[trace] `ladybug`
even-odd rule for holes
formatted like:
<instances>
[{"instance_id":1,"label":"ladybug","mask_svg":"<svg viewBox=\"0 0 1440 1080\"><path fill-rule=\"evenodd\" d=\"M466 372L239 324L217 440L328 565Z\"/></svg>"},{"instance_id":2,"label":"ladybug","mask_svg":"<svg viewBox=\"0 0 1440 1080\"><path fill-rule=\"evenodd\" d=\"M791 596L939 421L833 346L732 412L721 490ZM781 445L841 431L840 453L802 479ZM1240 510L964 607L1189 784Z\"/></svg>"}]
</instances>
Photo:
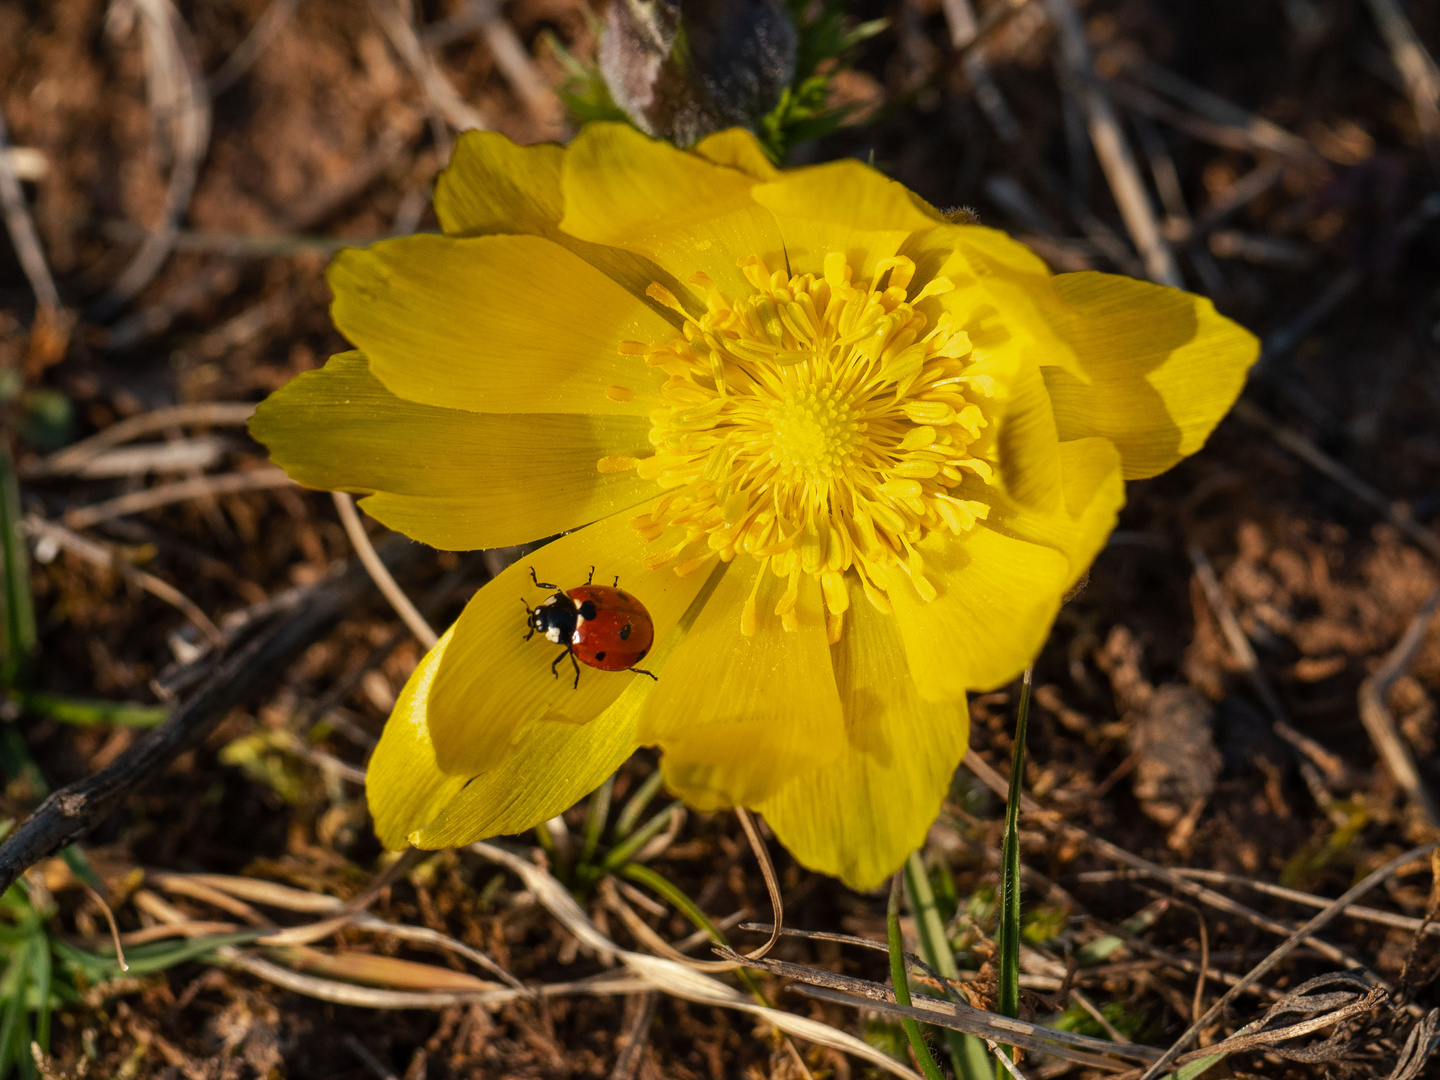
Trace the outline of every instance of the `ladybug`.
<instances>
[{"instance_id":1,"label":"ladybug","mask_svg":"<svg viewBox=\"0 0 1440 1080\"><path fill-rule=\"evenodd\" d=\"M574 687L578 689L579 663L604 671L630 670L657 679L653 673L634 667L648 654L654 639L654 628L650 615L638 598L618 588L618 575L613 586L593 585L594 567L584 585L562 592L557 585L538 581L532 566L529 572L536 587L557 591L532 609L522 598L527 610L528 641L538 632L551 643L565 645L565 649L550 666L558 679L557 665L568 656L575 671Z\"/></svg>"}]
</instances>

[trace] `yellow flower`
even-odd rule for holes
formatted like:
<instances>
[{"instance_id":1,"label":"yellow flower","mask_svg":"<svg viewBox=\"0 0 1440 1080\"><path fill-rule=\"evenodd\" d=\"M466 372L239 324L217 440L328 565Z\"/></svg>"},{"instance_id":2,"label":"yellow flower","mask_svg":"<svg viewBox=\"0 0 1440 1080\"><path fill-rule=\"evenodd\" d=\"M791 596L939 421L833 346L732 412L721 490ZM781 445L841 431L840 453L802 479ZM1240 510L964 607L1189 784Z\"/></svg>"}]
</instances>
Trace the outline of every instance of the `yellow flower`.
<instances>
[{"instance_id":1,"label":"yellow flower","mask_svg":"<svg viewBox=\"0 0 1440 1080\"><path fill-rule=\"evenodd\" d=\"M746 132L721 132L686 153L618 125L587 126L570 146L518 147L491 133L465 135L435 194L444 236L415 236L342 252L330 269L335 324L358 347L286 386L262 406L251 428L300 483L366 494L364 509L389 526L441 549L494 548L564 534L481 588L405 688L370 763L366 788L379 835L388 846L440 847L522 830L570 807L641 745L658 746L667 785L699 809L743 805L760 812L800 861L863 889L877 884L922 842L968 740L967 694L1013 680L1040 650L1058 609L1114 528L1125 479L1154 475L1198 449L1239 392L1258 345L1201 297L1099 272L1053 276L1031 252L997 231L953 221L856 160L777 172ZM529 577L576 586L591 568L642 599L656 623L649 678L586 669L577 686L550 673L555 650L527 640L522 598L541 599Z\"/></svg>"}]
</instances>

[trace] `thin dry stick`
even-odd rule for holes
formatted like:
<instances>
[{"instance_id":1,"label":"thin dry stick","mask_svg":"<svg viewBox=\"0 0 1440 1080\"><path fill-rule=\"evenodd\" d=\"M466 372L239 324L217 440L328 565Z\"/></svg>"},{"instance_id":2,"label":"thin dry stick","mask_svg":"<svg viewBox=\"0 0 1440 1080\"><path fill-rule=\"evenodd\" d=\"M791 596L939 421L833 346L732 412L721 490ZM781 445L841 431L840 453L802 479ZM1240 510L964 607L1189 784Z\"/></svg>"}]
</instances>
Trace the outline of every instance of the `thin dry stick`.
<instances>
[{"instance_id":1,"label":"thin dry stick","mask_svg":"<svg viewBox=\"0 0 1440 1080\"><path fill-rule=\"evenodd\" d=\"M122 972L128 972L129 966L125 958L121 937L113 912L109 904L94 887L87 882L81 881L82 887L103 913L110 931L116 954L117 964Z\"/></svg>"},{"instance_id":2,"label":"thin dry stick","mask_svg":"<svg viewBox=\"0 0 1440 1080\"><path fill-rule=\"evenodd\" d=\"M358 511L351 496L344 492L337 491L332 493L339 516L359 558L386 599L417 639L428 651L438 643L438 636L393 578L380 560L366 533Z\"/></svg>"},{"instance_id":3,"label":"thin dry stick","mask_svg":"<svg viewBox=\"0 0 1440 1080\"><path fill-rule=\"evenodd\" d=\"M18 180L13 170L11 156L7 153L8 139L3 113L0 113L0 206L12 244L40 308L58 312L60 301L57 289L43 253L35 227Z\"/></svg>"},{"instance_id":4,"label":"thin dry stick","mask_svg":"<svg viewBox=\"0 0 1440 1080\"><path fill-rule=\"evenodd\" d=\"M64 516L65 526L76 530L86 528L101 522L180 502L242 492L288 486L293 483L281 468L268 466L252 470L197 478L165 484L98 503L68 510Z\"/></svg>"},{"instance_id":5,"label":"thin dry stick","mask_svg":"<svg viewBox=\"0 0 1440 1080\"><path fill-rule=\"evenodd\" d=\"M1256 926L1275 934L1288 936L1294 932L1293 927L1269 918L1258 912L1225 896L1191 882L1169 870L1132 853L1077 826L1067 823L1041 808L1031 797L1022 794L1022 811L1037 818L1047 828L1058 829L1081 841L1103 857L1141 871L1214 908L1242 918ZM1330 943L1311 936L1303 942L1331 961L1354 969L1369 981L1381 986L1388 985L1361 962ZM968 751L962 763L999 795L1008 792L1008 783L998 772L972 751Z\"/></svg>"},{"instance_id":6,"label":"thin dry stick","mask_svg":"<svg viewBox=\"0 0 1440 1080\"><path fill-rule=\"evenodd\" d=\"M1192 544L1188 552L1209 606L1219 623L1230 649L1272 718L1272 725L1277 735L1298 749L1321 768L1333 782L1343 782L1349 772L1343 760L1294 728L1290 723L1278 696L1266 677L1255 653L1224 593L1213 568L1203 550Z\"/></svg>"},{"instance_id":7,"label":"thin dry stick","mask_svg":"<svg viewBox=\"0 0 1440 1080\"><path fill-rule=\"evenodd\" d=\"M273 0L270 5L248 34L227 58L221 66L207 78L207 87L212 97L219 95L236 83L249 69L264 50L293 15L300 0Z\"/></svg>"},{"instance_id":8,"label":"thin dry stick","mask_svg":"<svg viewBox=\"0 0 1440 1080\"><path fill-rule=\"evenodd\" d=\"M105 295L95 304L94 313L99 319L111 316L148 285L168 259L179 224L189 206L209 143L211 127L211 105L199 67L195 42L171 0L134 0L145 42L151 108L157 112L161 123L174 128L174 157L159 227L150 235Z\"/></svg>"},{"instance_id":9,"label":"thin dry stick","mask_svg":"<svg viewBox=\"0 0 1440 1080\"><path fill-rule=\"evenodd\" d=\"M1128 230L1141 256L1151 280L1177 288L1184 284L1169 247L1162 235L1132 152L1125 139L1113 106L1094 69L1082 19L1070 0L1046 0L1046 9L1059 37L1064 57L1079 94L1086 116L1091 139Z\"/></svg>"},{"instance_id":10,"label":"thin dry stick","mask_svg":"<svg viewBox=\"0 0 1440 1080\"><path fill-rule=\"evenodd\" d=\"M1140 1080L1154 1080L1164 1072L1166 1066L1173 1062L1204 1028L1223 1013L1245 986L1257 981L1276 967L1288 955L1343 913L1345 908L1405 866L1439 848L1438 841L1414 848L1390 861L1371 873L1313 917L1237 982L1156 1061L1141 1075Z\"/></svg>"},{"instance_id":11,"label":"thin dry stick","mask_svg":"<svg viewBox=\"0 0 1440 1080\"><path fill-rule=\"evenodd\" d=\"M94 565L114 571L123 579L176 608L215 646L224 646L227 640L224 635L196 604L172 585L125 562L111 549L80 536L62 526L31 514L24 522L25 531L35 540L46 540Z\"/></svg>"},{"instance_id":12,"label":"thin dry stick","mask_svg":"<svg viewBox=\"0 0 1440 1080\"><path fill-rule=\"evenodd\" d=\"M1405 632L1377 670L1362 682L1358 695L1360 717L1381 758L1394 779L1418 807L1432 826L1440 828L1440 806L1420 776L1412 753L1398 731L1394 718L1384 702L1389 691L1405 672L1424 644L1431 621L1440 607L1440 586L1430 595L1410 623Z\"/></svg>"},{"instance_id":13,"label":"thin dry stick","mask_svg":"<svg viewBox=\"0 0 1440 1080\"><path fill-rule=\"evenodd\" d=\"M859 1039L824 1023L758 1004L734 989L676 962L623 949L596 929L565 887L545 870L494 844L476 842L468 849L516 873L540 903L582 944L603 955L613 956L643 981L646 986L698 1004L734 1009L760 1017L785 1033L849 1054L906 1080L919 1080L915 1072Z\"/></svg>"},{"instance_id":14,"label":"thin dry stick","mask_svg":"<svg viewBox=\"0 0 1440 1080\"><path fill-rule=\"evenodd\" d=\"M476 22L497 67L518 94L532 118L551 129L563 126L564 107L559 97L541 74L533 59L496 0L472 0Z\"/></svg>"},{"instance_id":15,"label":"thin dry stick","mask_svg":"<svg viewBox=\"0 0 1440 1080\"><path fill-rule=\"evenodd\" d=\"M1300 433L1280 423L1250 401L1241 398L1232 410L1235 416L1266 431L1276 442L1359 499L1380 512L1388 521L1440 563L1440 534L1415 521L1407 504L1390 500L1377 489L1358 477L1349 469L1321 450Z\"/></svg>"},{"instance_id":16,"label":"thin dry stick","mask_svg":"<svg viewBox=\"0 0 1440 1080\"><path fill-rule=\"evenodd\" d=\"M1232 133L1234 137L1223 137L1221 144L1243 149L1281 153L1289 157L1314 160L1319 156L1306 140L1270 121L1247 111L1224 98L1187 80L1136 51L1115 49L1106 53L1128 74L1191 110L1218 131ZM1176 116L1147 108L1143 97L1134 99L1135 105L1168 122L1176 123ZM1191 129L1190 134L1203 139L1206 135ZM1116 83L1117 91L1123 84Z\"/></svg>"},{"instance_id":17,"label":"thin dry stick","mask_svg":"<svg viewBox=\"0 0 1440 1080\"><path fill-rule=\"evenodd\" d=\"M96 434L69 446L47 457L37 466L22 473L26 478L65 475L76 470L111 447L151 434L179 426L234 426L246 424L256 409L253 403L208 402L175 406L140 414L113 423Z\"/></svg>"},{"instance_id":18,"label":"thin dry stick","mask_svg":"<svg viewBox=\"0 0 1440 1080\"><path fill-rule=\"evenodd\" d=\"M979 26L970 0L942 0L942 7L950 32L952 48L964 49L974 41L979 34Z\"/></svg>"},{"instance_id":19,"label":"thin dry stick","mask_svg":"<svg viewBox=\"0 0 1440 1080\"><path fill-rule=\"evenodd\" d=\"M774 916L770 938L765 944L747 955L748 959L757 959L766 955L778 941L782 933L783 915L783 904L778 879L766 846L749 812L742 807L736 805L735 812L747 836L761 869L773 908Z\"/></svg>"},{"instance_id":20,"label":"thin dry stick","mask_svg":"<svg viewBox=\"0 0 1440 1080\"><path fill-rule=\"evenodd\" d=\"M643 1053L658 1004L660 995L654 992L649 992L632 999L637 1006L634 1017L626 1026L619 1039L621 1049L608 1080L634 1080L639 1070Z\"/></svg>"},{"instance_id":21,"label":"thin dry stick","mask_svg":"<svg viewBox=\"0 0 1440 1080\"><path fill-rule=\"evenodd\" d=\"M371 0L371 7L396 52L421 84L432 106L451 128L461 131L476 129L485 130L489 127L480 114L467 104L440 70L418 39L414 27L393 0Z\"/></svg>"},{"instance_id":22,"label":"thin dry stick","mask_svg":"<svg viewBox=\"0 0 1440 1080\"><path fill-rule=\"evenodd\" d=\"M1390 50L1395 65L1401 73L1432 160L1440 164L1440 70L1424 46L1400 4L1395 0L1367 0L1369 8Z\"/></svg>"},{"instance_id":23,"label":"thin dry stick","mask_svg":"<svg viewBox=\"0 0 1440 1080\"><path fill-rule=\"evenodd\" d=\"M1324 908L1330 903L1330 899L1264 881L1220 871L1180 867L1170 872L1182 877L1249 888L1259 892L1314 908ZM1427 927L1422 919L1360 905L1348 906L1343 914L1350 918L1413 932L1422 932L1440 935L1440 925L1432 924ZM1098 882L1139 879L1150 876L1143 871L1129 870L1089 871L1078 875L1079 881Z\"/></svg>"}]
</instances>

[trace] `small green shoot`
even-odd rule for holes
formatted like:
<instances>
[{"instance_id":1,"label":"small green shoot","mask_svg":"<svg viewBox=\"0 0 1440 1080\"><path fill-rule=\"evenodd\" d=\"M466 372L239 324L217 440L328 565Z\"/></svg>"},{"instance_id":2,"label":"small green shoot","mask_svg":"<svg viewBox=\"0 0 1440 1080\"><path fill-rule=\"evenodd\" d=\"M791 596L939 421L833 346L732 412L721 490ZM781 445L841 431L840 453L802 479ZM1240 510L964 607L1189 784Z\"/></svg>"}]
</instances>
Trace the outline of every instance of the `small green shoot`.
<instances>
[{"instance_id":1,"label":"small green shoot","mask_svg":"<svg viewBox=\"0 0 1440 1080\"><path fill-rule=\"evenodd\" d=\"M997 1012L1009 1017L1018 1017L1021 934L1021 879L1018 822L1024 766L1024 754L1034 667L1026 669L1022 680L1012 758L1002 850L1001 905L1000 923L997 934L997 960L999 968ZM1015 1050L1010 1047L1001 1047L1002 1051L1015 1061ZM997 1063L997 1076L1006 1076Z\"/></svg>"},{"instance_id":2,"label":"small green shoot","mask_svg":"<svg viewBox=\"0 0 1440 1080\"><path fill-rule=\"evenodd\" d=\"M923 959L942 976L955 980L959 973L954 954L945 935L945 920L919 851L910 854L905 867L905 880ZM986 1080L990 1072L990 1054L984 1042L974 1036L948 1029L942 1029L954 1071L959 1080ZM948 893L953 905L954 890L953 879L942 866L936 876L948 884Z\"/></svg>"},{"instance_id":3,"label":"small green shoot","mask_svg":"<svg viewBox=\"0 0 1440 1080\"><path fill-rule=\"evenodd\" d=\"M0 442L0 563L0 573L4 587L3 637L0 641L0 687L13 687L23 679L37 645L37 633L29 582L28 552L22 531L23 511L16 474L8 447Z\"/></svg>"},{"instance_id":4,"label":"small green shoot","mask_svg":"<svg viewBox=\"0 0 1440 1080\"><path fill-rule=\"evenodd\" d=\"M899 922L900 902L903 885L903 874L897 873L893 879L887 910L887 926L890 964L893 987L897 1004L909 1007L911 1000L903 944ZM909 1017L902 1019L902 1026L909 1041L912 1053L926 1080L944 1080L930 1051L919 1023Z\"/></svg>"}]
</instances>

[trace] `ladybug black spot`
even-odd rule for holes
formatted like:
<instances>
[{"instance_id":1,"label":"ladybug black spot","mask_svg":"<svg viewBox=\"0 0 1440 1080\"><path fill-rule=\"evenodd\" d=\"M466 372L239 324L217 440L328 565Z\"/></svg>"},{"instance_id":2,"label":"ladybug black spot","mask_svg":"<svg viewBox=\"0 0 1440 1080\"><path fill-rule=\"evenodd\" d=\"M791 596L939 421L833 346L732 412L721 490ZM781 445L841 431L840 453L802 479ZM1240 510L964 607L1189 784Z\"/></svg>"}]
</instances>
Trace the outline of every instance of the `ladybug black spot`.
<instances>
[{"instance_id":1,"label":"ladybug black spot","mask_svg":"<svg viewBox=\"0 0 1440 1080\"><path fill-rule=\"evenodd\" d=\"M595 660L603 662L607 656L605 652L602 651L595 654Z\"/></svg>"},{"instance_id":2,"label":"ladybug black spot","mask_svg":"<svg viewBox=\"0 0 1440 1080\"><path fill-rule=\"evenodd\" d=\"M637 662L644 659L648 651L649 650L641 650L637 657Z\"/></svg>"},{"instance_id":3,"label":"ladybug black spot","mask_svg":"<svg viewBox=\"0 0 1440 1080\"><path fill-rule=\"evenodd\" d=\"M623 591L617 591L617 597L622 600L628 600L629 598L627 594Z\"/></svg>"},{"instance_id":4,"label":"ladybug black spot","mask_svg":"<svg viewBox=\"0 0 1440 1080\"><path fill-rule=\"evenodd\" d=\"M630 624L626 624L619 630L619 636L622 641L627 640L630 634L632 629Z\"/></svg>"}]
</instances>

